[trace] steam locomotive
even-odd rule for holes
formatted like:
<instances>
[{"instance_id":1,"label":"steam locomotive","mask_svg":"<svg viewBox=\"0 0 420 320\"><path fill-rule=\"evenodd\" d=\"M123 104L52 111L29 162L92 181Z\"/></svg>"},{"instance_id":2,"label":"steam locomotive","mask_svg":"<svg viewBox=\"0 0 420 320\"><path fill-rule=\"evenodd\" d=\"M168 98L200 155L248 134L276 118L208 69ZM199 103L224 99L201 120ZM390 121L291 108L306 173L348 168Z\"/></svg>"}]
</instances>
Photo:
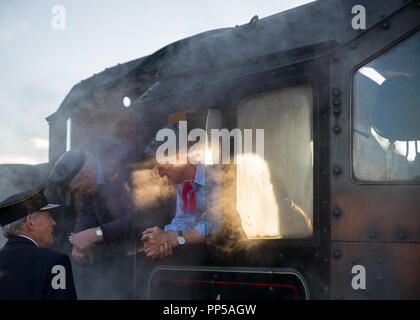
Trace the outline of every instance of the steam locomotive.
<instances>
[{"instance_id":1,"label":"steam locomotive","mask_svg":"<svg viewBox=\"0 0 420 320\"><path fill-rule=\"evenodd\" d=\"M314 2L261 19L255 15L248 24L205 32L173 43L148 56L112 67L75 85L54 114L46 118L50 126L49 165L53 164L62 153L72 148L87 149L95 146L121 142L133 146L138 160L157 130L169 123L186 120L191 128L214 129L265 129L264 160L251 152L249 162L222 164L217 182L221 187L221 227L219 232L207 238L198 263L180 259L176 264L154 260L145 276L142 252L130 255L132 285L126 288L135 299L420 299L420 196L420 95L420 2L403 0L324 0ZM160 214L173 211L174 199L169 197L162 203L156 204L149 215L138 208L139 229L162 224L171 217ZM77 215L77 199L64 192L62 219L74 221ZM365 19L366 26L355 27L354 18ZM70 230L60 230L64 239ZM69 250L64 240L61 249ZM140 245L137 241L133 246L135 252ZM209 204L207 215L213 214Z\"/></svg>"}]
</instances>

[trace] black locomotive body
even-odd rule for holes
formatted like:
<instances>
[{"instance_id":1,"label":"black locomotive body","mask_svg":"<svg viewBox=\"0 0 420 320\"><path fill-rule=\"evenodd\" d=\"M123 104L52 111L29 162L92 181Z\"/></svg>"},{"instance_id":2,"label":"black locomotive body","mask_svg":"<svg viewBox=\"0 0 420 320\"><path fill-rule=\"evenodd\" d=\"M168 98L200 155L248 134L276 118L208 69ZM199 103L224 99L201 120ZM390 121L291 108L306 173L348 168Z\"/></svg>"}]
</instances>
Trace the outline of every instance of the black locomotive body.
<instances>
[{"instance_id":1,"label":"black locomotive body","mask_svg":"<svg viewBox=\"0 0 420 320\"><path fill-rule=\"evenodd\" d=\"M138 160L156 131L169 123L186 119L190 128L215 129L265 129L265 160L252 159L248 166L237 164L208 165L208 170L219 170L218 183L221 187L221 227L218 233L208 237L205 247L200 249L193 260L179 258L176 263L144 262L144 253L133 254L133 286L128 288L133 298L174 299L420 299L420 235L420 126L411 120L419 115L419 93L414 88L420 78L420 6L418 1L319 0L260 20L256 16L246 25L206 32L171 44L149 56L110 68L74 86L57 111L47 119L50 124L50 165L68 148L85 148L112 143L125 143L135 147ZM139 237L141 229L169 221L174 202L173 196L148 208L149 215L139 207L137 221ZM362 5L366 14L366 29L355 29L352 21L356 15L351 9ZM65 214L75 220L77 214L75 198L68 197ZM366 285L354 286L354 279L364 272ZM392 92L400 92L402 107L398 102Z\"/></svg>"}]
</instances>

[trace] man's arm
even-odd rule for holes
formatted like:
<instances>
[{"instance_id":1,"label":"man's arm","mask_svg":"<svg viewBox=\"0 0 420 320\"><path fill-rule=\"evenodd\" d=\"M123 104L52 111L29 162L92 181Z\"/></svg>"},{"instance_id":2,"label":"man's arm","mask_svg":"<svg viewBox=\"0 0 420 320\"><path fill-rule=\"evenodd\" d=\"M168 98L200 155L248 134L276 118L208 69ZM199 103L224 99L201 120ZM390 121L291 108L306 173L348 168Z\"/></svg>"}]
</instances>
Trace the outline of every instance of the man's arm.
<instances>
[{"instance_id":1,"label":"man's arm","mask_svg":"<svg viewBox=\"0 0 420 320\"><path fill-rule=\"evenodd\" d=\"M96 218L95 213L93 206L93 200L90 195L85 194L87 195L82 195L80 198L80 207L79 214L77 218L76 224L74 228L74 233L77 233L84 230L97 226L98 223Z\"/></svg>"},{"instance_id":2,"label":"man's arm","mask_svg":"<svg viewBox=\"0 0 420 320\"><path fill-rule=\"evenodd\" d=\"M102 224L101 227L105 241L115 241L128 238L132 235L134 231L135 219L135 209L133 203L126 185L122 185L123 190L119 197L118 204L123 207L119 209L119 213L116 219L112 221Z\"/></svg>"},{"instance_id":3,"label":"man's arm","mask_svg":"<svg viewBox=\"0 0 420 320\"><path fill-rule=\"evenodd\" d=\"M103 240L112 242L127 238L134 232L135 212L133 204L132 206L132 201L129 196L128 191L124 189L117 202L118 206L122 206L122 208L115 208L117 212L115 220L100 225L97 223L87 229L74 234L73 239L74 237L73 243L74 247L83 254L87 250L99 241L96 231L98 227L100 227L103 233ZM90 215L95 216L96 210L94 200L90 198L91 206L86 206L86 208L91 210ZM76 256L72 254L74 258Z\"/></svg>"},{"instance_id":4,"label":"man's arm","mask_svg":"<svg viewBox=\"0 0 420 320\"><path fill-rule=\"evenodd\" d=\"M199 233L196 229L191 229L189 230L183 230L182 232L185 239L186 240L185 245L203 243L205 239L205 237ZM166 231L167 235L166 236L166 242L171 244L173 249L180 246L178 242L178 232L170 231Z\"/></svg>"},{"instance_id":5,"label":"man's arm","mask_svg":"<svg viewBox=\"0 0 420 320\"><path fill-rule=\"evenodd\" d=\"M158 227L154 227L145 230L141 239L145 244L145 252L148 257L154 259L158 258L162 258L172 254L172 249L176 248L180 246L178 242L178 232L174 231L164 231ZM196 229L190 229L188 230L183 230L183 235L186 241L184 245L189 245L193 244L204 243L205 237L199 233Z\"/></svg>"}]
</instances>

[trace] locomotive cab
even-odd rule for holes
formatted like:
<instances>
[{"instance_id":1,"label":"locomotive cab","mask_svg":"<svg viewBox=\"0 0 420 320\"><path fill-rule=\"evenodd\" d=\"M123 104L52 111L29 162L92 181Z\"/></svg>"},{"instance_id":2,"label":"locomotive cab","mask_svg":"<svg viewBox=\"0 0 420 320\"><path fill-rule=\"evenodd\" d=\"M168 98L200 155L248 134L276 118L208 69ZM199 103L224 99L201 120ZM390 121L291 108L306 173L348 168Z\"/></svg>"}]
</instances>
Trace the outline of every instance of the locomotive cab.
<instances>
[{"instance_id":1,"label":"locomotive cab","mask_svg":"<svg viewBox=\"0 0 420 320\"><path fill-rule=\"evenodd\" d=\"M123 96L131 96L130 118L136 129L124 135L136 151L136 163L140 162L146 147L158 130L171 123L186 121L189 130L200 129L206 131L206 224L218 222L218 228L207 234L205 244L191 251L184 247L168 259L149 261L139 249L140 241L134 243L132 286L128 289L134 299L361 299L419 298L419 221L420 133L418 123L419 115L419 32L420 10L413 2L389 1L324 1L312 3L234 28L215 30L178 41L134 63L115 79L103 85L100 97L111 89L121 101ZM162 227L174 216L174 188L135 166L132 177L138 239L143 229L155 225ZM352 7L356 5L364 5L368 17L367 30L352 29ZM355 270L363 270L365 285L354 285ZM61 120L61 149L65 139ZM121 112L114 112L114 120L121 116ZM52 121L51 140L55 135Z\"/></svg>"}]
</instances>

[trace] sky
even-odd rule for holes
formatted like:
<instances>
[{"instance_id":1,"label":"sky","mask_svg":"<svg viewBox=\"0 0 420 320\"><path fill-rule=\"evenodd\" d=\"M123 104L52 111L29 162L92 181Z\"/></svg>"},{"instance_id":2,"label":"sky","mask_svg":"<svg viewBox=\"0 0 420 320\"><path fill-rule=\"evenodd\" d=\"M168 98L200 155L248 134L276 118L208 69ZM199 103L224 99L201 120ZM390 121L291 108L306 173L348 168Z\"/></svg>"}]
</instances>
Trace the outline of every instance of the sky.
<instances>
[{"instance_id":1,"label":"sky","mask_svg":"<svg viewBox=\"0 0 420 320\"><path fill-rule=\"evenodd\" d=\"M24 1L20 0L0 0L0 137L0 164L10 163L31 164L44 163L48 161L48 124L45 118L54 113L74 85L81 81L112 66L148 55L173 42L205 31L245 24L256 14L261 18L310 2L306 0L174 0L149 1L143 0L53 0ZM65 13L65 19L58 20L58 11L53 10L57 5L61 6L60 14ZM60 22L64 29L53 28Z\"/></svg>"}]
</instances>

